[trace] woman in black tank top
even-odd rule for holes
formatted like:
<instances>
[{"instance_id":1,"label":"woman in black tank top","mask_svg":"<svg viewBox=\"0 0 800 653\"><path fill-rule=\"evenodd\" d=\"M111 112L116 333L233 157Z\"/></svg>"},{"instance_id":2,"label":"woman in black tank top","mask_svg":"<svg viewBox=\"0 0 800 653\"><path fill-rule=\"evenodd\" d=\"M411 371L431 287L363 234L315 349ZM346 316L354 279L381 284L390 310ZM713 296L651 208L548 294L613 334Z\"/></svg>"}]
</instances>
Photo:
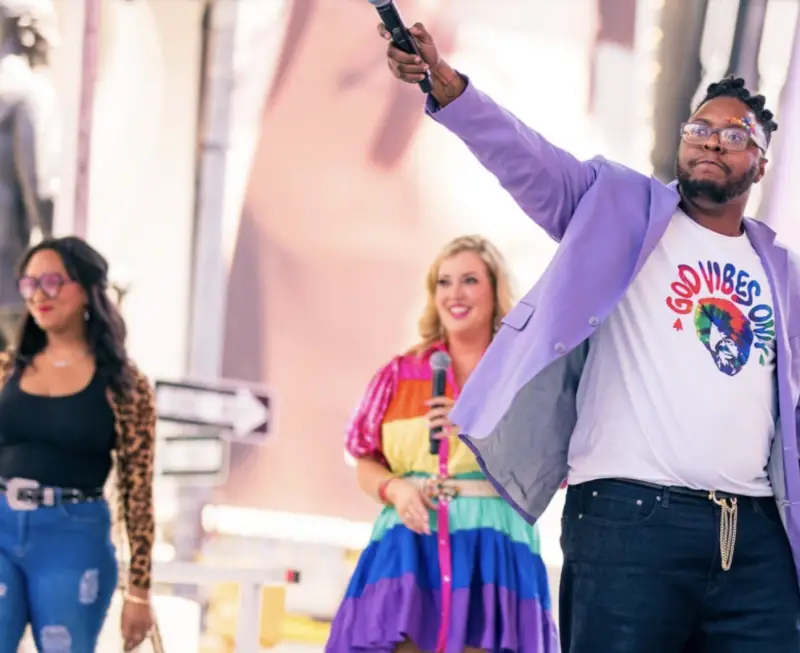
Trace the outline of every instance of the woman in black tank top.
<instances>
[{"instance_id":1,"label":"woman in black tank top","mask_svg":"<svg viewBox=\"0 0 800 653\"><path fill-rule=\"evenodd\" d=\"M29 622L38 650L94 651L118 578L118 567L111 535L112 518L103 491L113 467L118 474L117 488L131 552L122 618L122 633L126 652L135 648L154 630L149 596L151 559L154 536L152 489L155 414L151 385L126 357L124 320L108 296L107 261L79 237L44 240L26 254L19 270L19 290L27 306L16 351L0 354L0 585L4 590L0 612L0 651L16 650Z\"/></svg>"}]
</instances>

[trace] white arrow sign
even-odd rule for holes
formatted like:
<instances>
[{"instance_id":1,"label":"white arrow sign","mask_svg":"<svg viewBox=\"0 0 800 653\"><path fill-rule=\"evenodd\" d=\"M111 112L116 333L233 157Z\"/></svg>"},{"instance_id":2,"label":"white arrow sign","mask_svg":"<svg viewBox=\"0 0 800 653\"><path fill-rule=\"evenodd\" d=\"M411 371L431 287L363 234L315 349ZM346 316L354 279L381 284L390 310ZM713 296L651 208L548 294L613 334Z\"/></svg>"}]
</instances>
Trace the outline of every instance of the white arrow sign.
<instances>
[{"instance_id":1,"label":"white arrow sign","mask_svg":"<svg viewBox=\"0 0 800 653\"><path fill-rule=\"evenodd\" d=\"M238 441L261 441L265 440L270 430L270 396L266 389L228 382L215 386L192 382L175 382L158 380L155 385L158 417L160 421L218 427L228 432L232 439Z\"/></svg>"}]
</instances>

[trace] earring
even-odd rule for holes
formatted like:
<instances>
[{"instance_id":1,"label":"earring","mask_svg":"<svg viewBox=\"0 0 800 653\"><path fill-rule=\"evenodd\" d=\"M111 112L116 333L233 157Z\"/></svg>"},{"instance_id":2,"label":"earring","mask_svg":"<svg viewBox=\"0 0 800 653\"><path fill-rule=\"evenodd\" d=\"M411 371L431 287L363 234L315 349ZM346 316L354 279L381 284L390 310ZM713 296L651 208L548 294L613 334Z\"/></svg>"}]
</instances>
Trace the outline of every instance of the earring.
<instances>
[{"instance_id":1,"label":"earring","mask_svg":"<svg viewBox=\"0 0 800 653\"><path fill-rule=\"evenodd\" d=\"M84 321L88 322L90 318L90 314L88 309L85 309L83 317L84 317Z\"/></svg>"}]
</instances>

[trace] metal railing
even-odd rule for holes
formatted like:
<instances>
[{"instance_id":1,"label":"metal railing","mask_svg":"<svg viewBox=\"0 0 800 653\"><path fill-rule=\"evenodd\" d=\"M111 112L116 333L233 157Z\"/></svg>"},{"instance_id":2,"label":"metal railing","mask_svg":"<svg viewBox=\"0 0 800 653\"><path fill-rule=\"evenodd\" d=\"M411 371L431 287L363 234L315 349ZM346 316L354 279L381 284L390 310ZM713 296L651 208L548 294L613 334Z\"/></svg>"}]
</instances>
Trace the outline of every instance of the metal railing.
<instances>
[{"instance_id":1,"label":"metal railing","mask_svg":"<svg viewBox=\"0 0 800 653\"><path fill-rule=\"evenodd\" d=\"M154 562L153 575L156 584L205 586L226 583L236 583L239 587L239 607L237 615L235 646L236 653L257 653L261 652L260 639L260 611L261 591L264 586L284 585L286 572L282 569L274 569L219 566L203 563L181 562Z\"/></svg>"}]
</instances>

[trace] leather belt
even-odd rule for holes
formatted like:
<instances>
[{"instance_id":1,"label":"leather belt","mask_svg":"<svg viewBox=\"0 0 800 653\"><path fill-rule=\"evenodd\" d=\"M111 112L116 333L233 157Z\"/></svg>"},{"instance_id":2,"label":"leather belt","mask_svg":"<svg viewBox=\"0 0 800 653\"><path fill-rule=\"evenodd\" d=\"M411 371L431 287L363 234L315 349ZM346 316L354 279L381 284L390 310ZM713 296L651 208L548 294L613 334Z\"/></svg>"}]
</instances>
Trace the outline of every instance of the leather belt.
<instances>
[{"instance_id":1,"label":"leather belt","mask_svg":"<svg viewBox=\"0 0 800 653\"><path fill-rule=\"evenodd\" d=\"M407 480L425 492L430 498L454 498L458 496L463 497L478 497L491 498L500 496L489 481L481 479L464 479L442 478L437 476L429 477L408 477Z\"/></svg>"},{"instance_id":2,"label":"leather belt","mask_svg":"<svg viewBox=\"0 0 800 653\"><path fill-rule=\"evenodd\" d=\"M6 479L0 478L0 494L4 494L10 509L21 511L34 510L40 507L53 507L60 504L66 504L79 503L100 500L104 497L102 488L91 490L81 490L73 488L62 488L43 486L33 479L16 478Z\"/></svg>"},{"instance_id":3,"label":"leather belt","mask_svg":"<svg viewBox=\"0 0 800 653\"><path fill-rule=\"evenodd\" d=\"M627 484L637 485L662 491L668 491L673 495L679 495L688 496L709 501L710 490L705 490L693 489L680 486L666 486L644 481L627 479L619 478L621 479L615 479ZM716 490L714 493L717 498L735 498L737 495Z\"/></svg>"}]
</instances>

